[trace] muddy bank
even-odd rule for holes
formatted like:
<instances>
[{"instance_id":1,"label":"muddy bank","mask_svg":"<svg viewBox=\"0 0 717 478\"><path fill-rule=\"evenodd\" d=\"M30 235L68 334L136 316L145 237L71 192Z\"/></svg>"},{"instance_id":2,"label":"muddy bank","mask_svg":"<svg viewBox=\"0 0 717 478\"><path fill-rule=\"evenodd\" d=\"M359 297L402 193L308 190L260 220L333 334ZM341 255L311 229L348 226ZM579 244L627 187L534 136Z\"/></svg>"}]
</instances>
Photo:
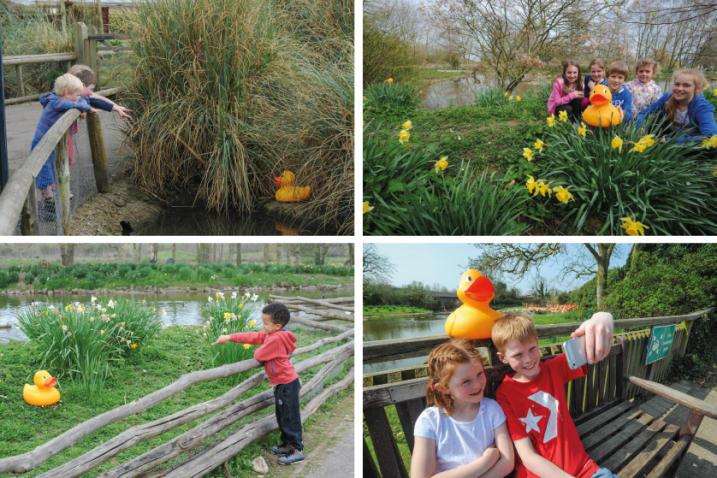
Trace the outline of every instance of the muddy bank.
<instances>
[{"instance_id":1,"label":"muddy bank","mask_svg":"<svg viewBox=\"0 0 717 478\"><path fill-rule=\"evenodd\" d=\"M151 294L194 293L206 293L213 294L220 292L227 294L235 292L242 294L249 292L265 292L304 291L349 291L354 290L354 284L330 284L294 286L290 284L281 283L270 286L238 287L227 286L217 287L197 286L177 287L136 286L119 287L112 289L105 288L93 290L89 289L71 289L59 288L54 290L29 288L20 290L16 288L0 291L0 295L54 295L68 294L83 295L134 294L138 293Z\"/></svg>"}]
</instances>

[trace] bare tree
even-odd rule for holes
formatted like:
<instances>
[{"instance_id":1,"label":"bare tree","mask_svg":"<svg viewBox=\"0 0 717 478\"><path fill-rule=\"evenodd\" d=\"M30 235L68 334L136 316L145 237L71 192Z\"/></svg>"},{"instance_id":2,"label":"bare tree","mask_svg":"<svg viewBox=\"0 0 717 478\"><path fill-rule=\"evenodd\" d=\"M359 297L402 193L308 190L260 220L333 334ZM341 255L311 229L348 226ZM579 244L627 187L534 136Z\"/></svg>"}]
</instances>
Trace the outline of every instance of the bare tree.
<instances>
[{"instance_id":1,"label":"bare tree","mask_svg":"<svg viewBox=\"0 0 717 478\"><path fill-rule=\"evenodd\" d=\"M237 253L236 264L238 266L240 266L242 262L242 256L241 258L242 250L242 245L238 243L236 245L236 255Z\"/></svg>"},{"instance_id":2,"label":"bare tree","mask_svg":"<svg viewBox=\"0 0 717 478\"><path fill-rule=\"evenodd\" d=\"M380 282L387 282L391 277L395 270L394 264L385 256L381 255L378 251L376 244L368 243L364 244L363 267L364 278Z\"/></svg>"},{"instance_id":3,"label":"bare tree","mask_svg":"<svg viewBox=\"0 0 717 478\"><path fill-rule=\"evenodd\" d=\"M60 250L62 261L62 265L66 267L74 264L75 244L60 244Z\"/></svg>"}]
</instances>

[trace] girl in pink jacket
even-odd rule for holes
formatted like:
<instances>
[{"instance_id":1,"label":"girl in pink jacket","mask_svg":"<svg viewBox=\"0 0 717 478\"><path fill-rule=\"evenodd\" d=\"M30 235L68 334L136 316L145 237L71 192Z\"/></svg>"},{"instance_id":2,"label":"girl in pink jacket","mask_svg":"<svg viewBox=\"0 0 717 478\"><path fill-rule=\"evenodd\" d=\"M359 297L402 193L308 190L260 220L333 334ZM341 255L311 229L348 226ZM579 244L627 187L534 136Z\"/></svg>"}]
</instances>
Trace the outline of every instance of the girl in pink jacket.
<instances>
[{"instance_id":1,"label":"girl in pink jacket","mask_svg":"<svg viewBox=\"0 0 717 478\"><path fill-rule=\"evenodd\" d=\"M553 90L548 101L548 111L550 115L559 115L561 111L565 111L568 115L571 121L579 121L581 117L581 102L584 94L581 88L582 82L580 68L578 62L574 60L567 60L564 64L563 73L556 78L553 85Z\"/></svg>"}]
</instances>

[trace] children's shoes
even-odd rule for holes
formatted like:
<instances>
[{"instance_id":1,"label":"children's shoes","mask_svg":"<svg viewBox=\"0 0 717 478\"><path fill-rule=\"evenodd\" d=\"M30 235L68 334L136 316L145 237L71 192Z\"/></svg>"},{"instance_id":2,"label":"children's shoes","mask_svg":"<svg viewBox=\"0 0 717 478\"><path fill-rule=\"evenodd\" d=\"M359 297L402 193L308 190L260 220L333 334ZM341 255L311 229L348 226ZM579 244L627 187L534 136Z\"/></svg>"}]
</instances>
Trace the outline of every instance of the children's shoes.
<instances>
[{"instance_id":1,"label":"children's shoes","mask_svg":"<svg viewBox=\"0 0 717 478\"><path fill-rule=\"evenodd\" d=\"M279 446L273 446L270 450L274 455L278 455L282 456L289 455L292 451L292 446L283 444Z\"/></svg>"},{"instance_id":2,"label":"children's shoes","mask_svg":"<svg viewBox=\"0 0 717 478\"><path fill-rule=\"evenodd\" d=\"M303 452L303 450L299 450L293 447L289 447L291 448L291 453L283 457L278 459L278 464L286 466L291 465L298 463L303 462L305 458Z\"/></svg>"}]
</instances>

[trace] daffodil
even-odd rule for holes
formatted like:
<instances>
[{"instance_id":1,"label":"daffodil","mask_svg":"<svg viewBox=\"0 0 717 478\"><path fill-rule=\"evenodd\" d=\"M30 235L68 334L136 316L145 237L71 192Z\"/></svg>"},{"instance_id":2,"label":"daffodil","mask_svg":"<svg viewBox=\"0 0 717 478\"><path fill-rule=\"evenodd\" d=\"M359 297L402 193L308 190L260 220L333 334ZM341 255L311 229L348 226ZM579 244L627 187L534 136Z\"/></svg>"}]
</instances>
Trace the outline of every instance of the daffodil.
<instances>
[{"instance_id":1,"label":"daffodil","mask_svg":"<svg viewBox=\"0 0 717 478\"><path fill-rule=\"evenodd\" d=\"M529 179L526 183L526 185L528 189L531 194L533 193L533 189L537 187L537 183L535 181L533 176L530 175L526 175L530 178Z\"/></svg>"},{"instance_id":2,"label":"daffodil","mask_svg":"<svg viewBox=\"0 0 717 478\"><path fill-rule=\"evenodd\" d=\"M648 147L652 146L655 142L652 138L656 135L653 134L649 134L651 135L647 135L640 139L638 143L643 144L644 144Z\"/></svg>"},{"instance_id":3,"label":"daffodil","mask_svg":"<svg viewBox=\"0 0 717 478\"><path fill-rule=\"evenodd\" d=\"M371 211L375 208L370 206L368 201L364 201L366 202L363 202L363 214L365 214Z\"/></svg>"},{"instance_id":4,"label":"daffodil","mask_svg":"<svg viewBox=\"0 0 717 478\"><path fill-rule=\"evenodd\" d=\"M542 152L542 150L544 146L544 144L542 140L537 140L534 144L534 148L540 152Z\"/></svg>"},{"instance_id":5,"label":"daffodil","mask_svg":"<svg viewBox=\"0 0 717 478\"><path fill-rule=\"evenodd\" d=\"M514 99L513 95L512 97L511 95L509 98L509 101Z\"/></svg>"},{"instance_id":6,"label":"daffodil","mask_svg":"<svg viewBox=\"0 0 717 478\"><path fill-rule=\"evenodd\" d=\"M224 314L224 318L226 319L230 318L232 314L228 312L225 312Z\"/></svg>"},{"instance_id":7,"label":"daffodil","mask_svg":"<svg viewBox=\"0 0 717 478\"><path fill-rule=\"evenodd\" d=\"M523 156L529 161L533 161L532 160L534 153L531 149L527 148L524 148Z\"/></svg>"},{"instance_id":8,"label":"daffodil","mask_svg":"<svg viewBox=\"0 0 717 478\"><path fill-rule=\"evenodd\" d=\"M506 92L504 94L505 97L509 96L509 94L510 93Z\"/></svg>"},{"instance_id":9,"label":"daffodil","mask_svg":"<svg viewBox=\"0 0 717 478\"><path fill-rule=\"evenodd\" d=\"M410 130L412 127L412 122L409 120L402 125L403 130Z\"/></svg>"},{"instance_id":10,"label":"daffodil","mask_svg":"<svg viewBox=\"0 0 717 478\"><path fill-rule=\"evenodd\" d=\"M542 182L539 182L534 195L537 195L538 191L544 198L546 193L546 191L550 197L552 195L552 191L548 186L548 185L541 181Z\"/></svg>"},{"instance_id":11,"label":"daffodil","mask_svg":"<svg viewBox=\"0 0 717 478\"><path fill-rule=\"evenodd\" d=\"M620 154L621 153L623 144L623 140L618 136L616 135L611 142L611 145L614 150L615 148L619 149Z\"/></svg>"},{"instance_id":12,"label":"daffodil","mask_svg":"<svg viewBox=\"0 0 717 478\"><path fill-rule=\"evenodd\" d=\"M646 149L647 145L645 143L641 143L639 142L629 151L632 152L637 151L641 153Z\"/></svg>"},{"instance_id":13,"label":"daffodil","mask_svg":"<svg viewBox=\"0 0 717 478\"><path fill-rule=\"evenodd\" d=\"M366 121L363 121L363 126L367 125L366 124Z\"/></svg>"},{"instance_id":14,"label":"daffodil","mask_svg":"<svg viewBox=\"0 0 717 478\"><path fill-rule=\"evenodd\" d=\"M521 101L521 97L520 96L516 96L516 101L520 102Z\"/></svg>"},{"instance_id":15,"label":"daffodil","mask_svg":"<svg viewBox=\"0 0 717 478\"><path fill-rule=\"evenodd\" d=\"M559 115L559 119L564 122L567 122L568 120L568 116L566 111L560 111Z\"/></svg>"},{"instance_id":16,"label":"daffodil","mask_svg":"<svg viewBox=\"0 0 717 478\"><path fill-rule=\"evenodd\" d=\"M549 127L554 127L555 125L555 117L556 116L552 115L551 116L547 118L547 123Z\"/></svg>"},{"instance_id":17,"label":"daffodil","mask_svg":"<svg viewBox=\"0 0 717 478\"><path fill-rule=\"evenodd\" d=\"M707 148L717 148L717 135L713 135L712 137L702 143L701 146Z\"/></svg>"},{"instance_id":18,"label":"daffodil","mask_svg":"<svg viewBox=\"0 0 717 478\"><path fill-rule=\"evenodd\" d=\"M567 204L570 199L574 200L573 195L566 189L561 186L556 186L553 190L556 194L556 199L565 204Z\"/></svg>"},{"instance_id":19,"label":"daffodil","mask_svg":"<svg viewBox=\"0 0 717 478\"><path fill-rule=\"evenodd\" d=\"M135 343L131 344L131 348L134 349L138 348L137 347L137 345L138 344Z\"/></svg>"},{"instance_id":20,"label":"daffodil","mask_svg":"<svg viewBox=\"0 0 717 478\"><path fill-rule=\"evenodd\" d=\"M391 84L395 81L391 78L389 78L387 81L387 83Z\"/></svg>"},{"instance_id":21,"label":"daffodil","mask_svg":"<svg viewBox=\"0 0 717 478\"><path fill-rule=\"evenodd\" d=\"M448 165L448 164L447 160L448 156L445 156L440 158L440 160L436 162L435 167L435 171L437 172L440 170L445 170Z\"/></svg>"},{"instance_id":22,"label":"daffodil","mask_svg":"<svg viewBox=\"0 0 717 478\"><path fill-rule=\"evenodd\" d=\"M636 236L640 235L644 236L645 229L649 229L649 227L641 223L634 220L634 216L630 217L621 218L621 221L623 221L622 228L624 228L628 235L632 236Z\"/></svg>"},{"instance_id":23,"label":"daffodil","mask_svg":"<svg viewBox=\"0 0 717 478\"><path fill-rule=\"evenodd\" d=\"M585 123L582 123L581 121L581 127L578 127L578 134L582 136L584 138L586 137L586 133L587 131Z\"/></svg>"},{"instance_id":24,"label":"daffodil","mask_svg":"<svg viewBox=\"0 0 717 478\"><path fill-rule=\"evenodd\" d=\"M256 323L253 319L250 323L250 326L255 326L256 324Z\"/></svg>"},{"instance_id":25,"label":"daffodil","mask_svg":"<svg viewBox=\"0 0 717 478\"><path fill-rule=\"evenodd\" d=\"M250 347L250 344L244 344L244 348L247 349L251 348Z\"/></svg>"},{"instance_id":26,"label":"daffodil","mask_svg":"<svg viewBox=\"0 0 717 478\"><path fill-rule=\"evenodd\" d=\"M405 129L401 131L398 136L400 144L401 143L402 144L408 141L410 137L410 133L406 130Z\"/></svg>"}]
</instances>

